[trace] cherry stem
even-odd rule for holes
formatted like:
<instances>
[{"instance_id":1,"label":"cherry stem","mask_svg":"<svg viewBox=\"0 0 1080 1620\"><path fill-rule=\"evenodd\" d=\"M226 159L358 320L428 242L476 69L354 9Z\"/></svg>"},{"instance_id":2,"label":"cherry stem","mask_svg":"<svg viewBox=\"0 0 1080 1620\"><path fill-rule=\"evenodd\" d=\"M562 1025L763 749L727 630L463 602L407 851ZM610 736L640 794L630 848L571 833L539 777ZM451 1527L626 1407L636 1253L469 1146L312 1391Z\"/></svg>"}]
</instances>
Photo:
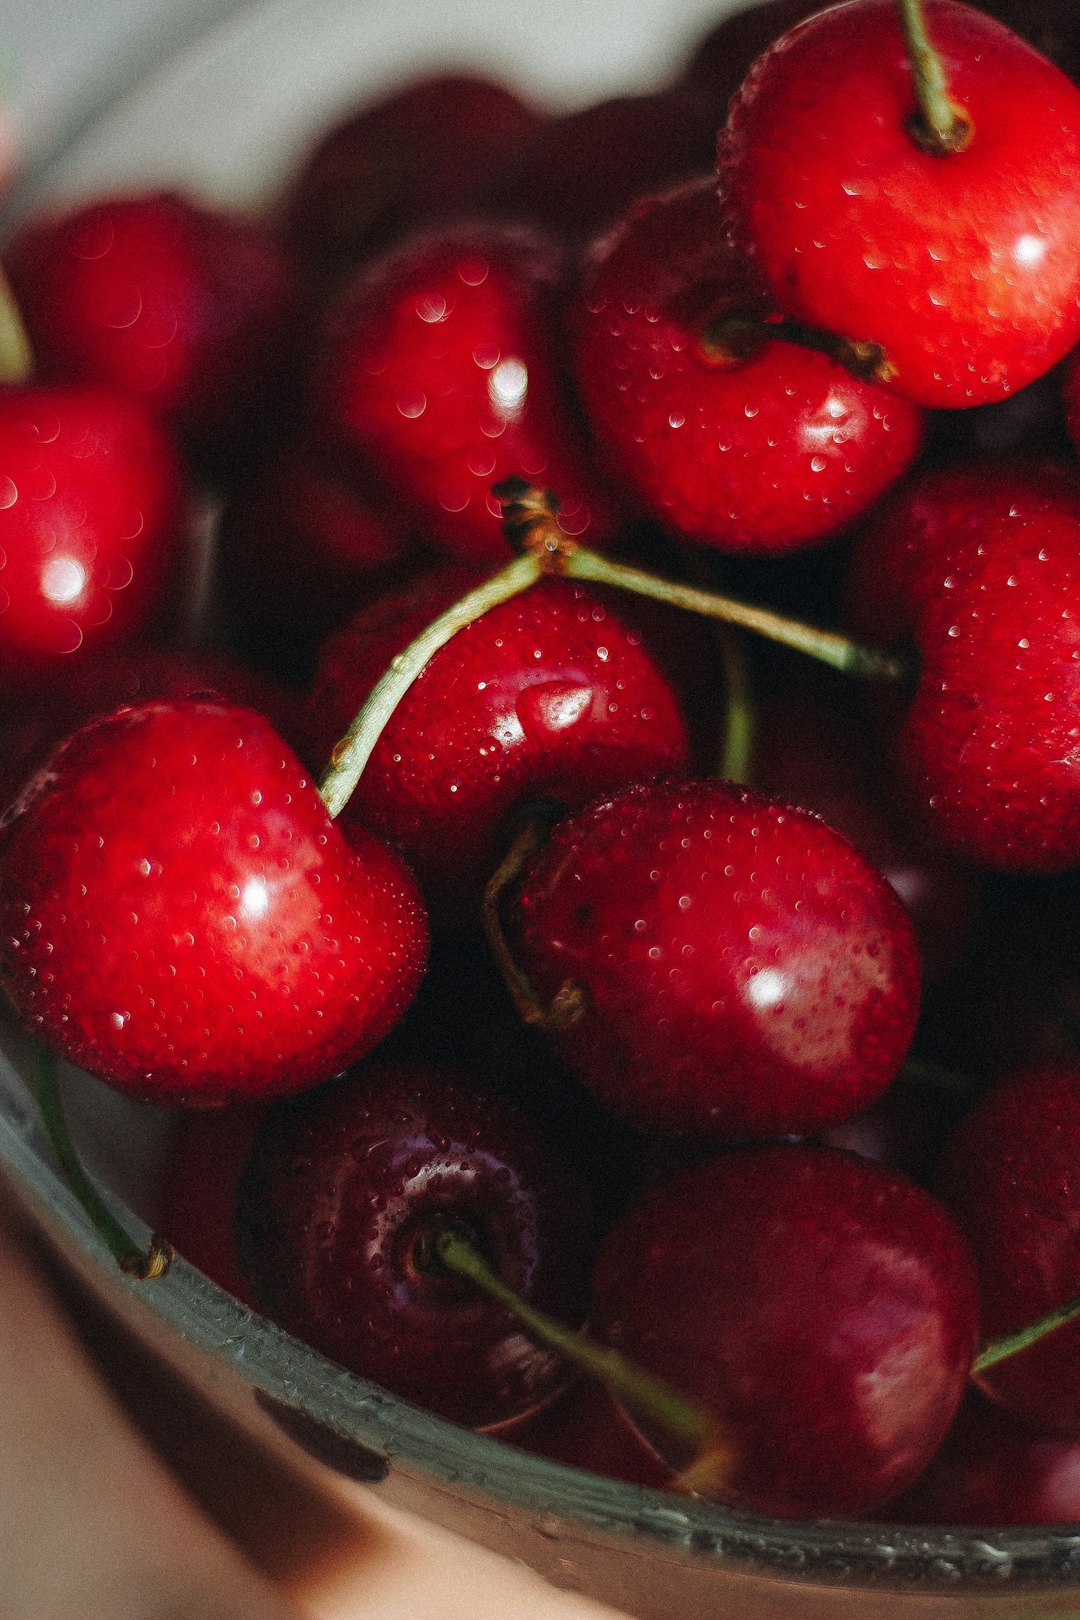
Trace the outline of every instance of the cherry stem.
<instances>
[{"instance_id":1,"label":"cherry stem","mask_svg":"<svg viewBox=\"0 0 1080 1620\"><path fill-rule=\"evenodd\" d=\"M825 354L862 380L883 383L891 380L896 368L888 361L881 345L868 341L855 340L787 318L773 320L751 315L726 315L710 322L702 329L700 340L703 353L711 360L728 363L750 357L764 342L783 341Z\"/></svg>"},{"instance_id":2,"label":"cherry stem","mask_svg":"<svg viewBox=\"0 0 1080 1620\"><path fill-rule=\"evenodd\" d=\"M971 119L950 97L948 83L941 57L930 40L926 27L921 0L897 0L899 19L911 68L918 111L908 123L909 133L920 147L935 154L944 155L960 151L968 144L972 131Z\"/></svg>"},{"instance_id":3,"label":"cherry stem","mask_svg":"<svg viewBox=\"0 0 1080 1620\"><path fill-rule=\"evenodd\" d=\"M658 1429L668 1445L682 1457L692 1459L684 1477L706 1478L715 1486L721 1478L720 1459L730 1457L730 1445L717 1419L610 1347L604 1346L550 1317L517 1294L458 1230L448 1225L439 1227L430 1238L430 1250L445 1268L469 1280L508 1309L534 1337L582 1371L596 1378L651 1430Z\"/></svg>"},{"instance_id":4,"label":"cherry stem","mask_svg":"<svg viewBox=\"0 0 1080 1620\"><path fill-rule=\"evenodd\" d=\"M941 1090L966 1095L977 1089L977 1082L970 1076L922 1058L908 1056L901 1065L898 1078L911 1084L923 1084L935 1087Z\"/></svg>"},{"instance_id":5,"label":"cherry stem","mask_svg":"<svg viewBox=\"0 0 1080 1620\"><path fill-rule=\"evenodd\" d=\"M524 591L541 576L544 566L541 558L529 550L480 585L463 596L435 620L396 657L374 687L345 735L332 750L331 762L318 788L332 818L338 816L347 804L383 730L404 695L437 651L461 630L490 609Z\"/></svg>"},{"instance_id":6,"label":"cherry stem","mask_svg":"<svg viewBox=\"0 0 1080 1620\"><path fill-rule=\"evenodd\" d=\"M121 1270L137 1280L150 1280L166 1274L174 1256L172 1245L153 1234L146 1249L140 1248L109 1210L85 1170L70 1135L59 1095L55 1058L49 1049L39 1047L36 1052L34 1091L42 1121L66 1182Z\"/></svg>"},{"instance_id":7,"label":"cherry stem","mask_svg":"<svg viewBox=\"0 0 1080 1620\"><path fill-rule=\"evenodd\" d=\"M20 384L27 381L32 374L34 362L32 348L13 293L5 274L0 269L0 384Z\"/></svg>"},{"instance_id":8,"label":"cherry stem","mask_svg":"<svg viewBox=\"0 0 1080 1620\"><path fill-rule=\"evenodd\" d=\"M552 819L535 811L521 823L506 855L486 885L482 907L483 928L489 947L523 1023L547 1032L567 1027L578 1019L584 1009L583 991L574 981L565 981L550 1006L545 1005L514 959L502 927L500 905L503 892L517 878L530 857L540 849L546 840Z\"/></svg>"},{"instance_id":9,"label":"cherry stem","mask_svg":"<svg viewBox=\"0 0 1080 1620\"><path fill-rule=\"evenodd\" d=\"M975 1377L998 1363L1015 1355L1080 1316L1080 1293L1016 1331L988 1342L976 1356L971 1366L971 1375Z\"/></svg>"},{"instance_id":10,"label":"cherry stem","mask_svg":"<svg viewBox=\"0 0 1080 1620\"><path fill-rule=\"evenodd\" d=\"M863 678L898 683L910 675L906 661L894 654L854 642L845 635L793 620L769 609L756 607L718 593L704 590L660 578L580 546L565 550L560 571L569 577L620 588L749 630L813 657L842 672Z\"/></svg>"}]
</instances>

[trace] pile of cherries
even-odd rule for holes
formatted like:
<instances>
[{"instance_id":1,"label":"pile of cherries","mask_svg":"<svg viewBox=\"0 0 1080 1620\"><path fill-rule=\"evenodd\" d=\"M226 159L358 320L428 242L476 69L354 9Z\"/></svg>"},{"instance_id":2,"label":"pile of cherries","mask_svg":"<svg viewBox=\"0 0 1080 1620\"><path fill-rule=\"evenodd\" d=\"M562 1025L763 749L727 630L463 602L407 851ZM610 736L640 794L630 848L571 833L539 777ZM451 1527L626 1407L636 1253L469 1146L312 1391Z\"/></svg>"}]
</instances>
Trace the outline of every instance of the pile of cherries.
<instances>
[{"instance_id":1,"label":"pile of cherries","mask_svg":"<svg viewBox=\"0 0 1080 1620\"><path fill-rule=\"evenodd\" d=\"M0 976L17 1019L40 1042L43 1106L62 1142L51 1053L134 1097L186 1109L159 1216L165 1239L336 1361L450 1418L560 1459L771 1514L979 1523L1080 1519L1080 1187L1080 91L1080 25L1062 4L769 0L723 20L667 89L557 115L478 75L411 82L332 128L258 221L171 192L106 197L19 225L3 254L11 308L0 330L0 720L6 813L0 826Z\"/></svg>"}]
</instances>

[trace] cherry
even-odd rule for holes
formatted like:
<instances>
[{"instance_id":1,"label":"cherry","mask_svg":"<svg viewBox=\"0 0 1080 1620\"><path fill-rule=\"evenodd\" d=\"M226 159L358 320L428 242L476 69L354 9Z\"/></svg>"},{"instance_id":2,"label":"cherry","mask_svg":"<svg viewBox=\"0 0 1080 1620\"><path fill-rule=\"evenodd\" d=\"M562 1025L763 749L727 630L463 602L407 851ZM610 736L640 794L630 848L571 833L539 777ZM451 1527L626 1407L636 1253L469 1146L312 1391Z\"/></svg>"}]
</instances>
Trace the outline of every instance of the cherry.
<instances>
[{"instance_id":1,"label":"cherry","mask_svg":"<svg viewBox=\"0 0 1080 1620\"><path fill-rule=\"evenodd\" d=\"M547 845L527 865L507 923L511 952L542 1006L569 1005L571 1012L554 1036L569 1066L614 1112L657 1131L733 1138L811 1132L867 1107L895 1075L913 1034L920 977L911 925L893 891L844 838L812 815L723 781L675 781L635 787L572 814L556 826Z\"/></svg>"},{"instance_id":2,"label":"cherry","mask_svg":"<svg viewBox=\"0 0 1080 1620\"><path fill-rule=\"evenodd\" d=\"M522 801L548 799L575 806L601 792L687 767L690 747L676 687L653 650L659 629L673 639L669 620L647 616L609 591L548 578L476 619L433 656L386 724L351 799L349 810L399 849L417 873L426 897L442 919L478 918L478 902L507 845L509 817ZM458 568L444 568L373 604L324 646L310 696L311 757L324 761L379 677L402 647L477 577Z\"/></svg>"},{"instance_id":3,"label":"cherry","mask_svg":"<svg viewBox=\"0 0 1080 1620\"><path fill-rule=\"evenodd\" d=\"M995 1340L1020 1330L1080 1291L1080 1252L1076 1239L1080 1200L1076 1169L1080 1147L1080 1069L1074 1065L1025 1072L1006 1078L968 1112L951 1139L939 1171L938 1189L969 1238L978 1267L983 1337ZM1080 1324L1072 1322L977 1374L980 1387L1027 1422L1067 1434L1080 1435Z\"/></svg>"},{"instance_id":4,"label":"cherry","mask_svg":"<svg viewBox=\"0 0 1080 1620\"><path fill-rule=\"evenodd\" d=\"M712 1483L717 1495L772 1516L864 1514L904 1489L930 1461L960 1403L975 1345L977 1302L971 1256L951 1218L931 1196L896 1173L835 1149L787 1145L728 1152L649 1191L616 1222L602 1245L594 1272L592 1321L595 1334L715 1413L728 1430L730 1448Z\"/></svg>"},{"instance_id":5,"label":"cherry","mask_svg":"<svg viewBox=\"0 0 1080 1620\"><path fill-rule=\"evenodd\" d=\"M971 1391L967 1396L945 1440L924 1473L900 1498L890 1503L887 1512L890 1522L959 1525L1055 1524L1080 1520L1080 1442L1034 1428Z\"/></svg>"},{"instance_id":6,"label":"cherry","mask_svg":"<svg viewBox=\"0 0 1080 1620\"><path fill-rule=\"evenodd\" d=\"M968 406L1003 397L1030 382L1065 354L1080 334L1080 94L1059 70L995 20L950 0L933 0L927 7L927 31L945 70L958 150L941 151L921 132L908 57L893 0L858 0L858 4L831 8L799 24L759 58L735 99L719 147L719 171L736 238L747 247L782 309L797 320L880 346L890 385L926 405Z\"/></svg>"},{"instance_id":7,"label":"cherry","mask_svg":"<svg viewBox=\"0 0 1080 1620\"><path fill-rule=\"evenodd\" d=\"M429 75L396 87L385 96L348 114L317 141L288 185L282 205L286 235L294 252L320 277L340 276L378 247L419 223L429 225L439 218L474 215L488 205L518 167L546 120L507 85L479 74L446 72Z\"/></svg>"},{"instance_id":8,"label":"cherry","mask_svg":"<svg viewBox=\"0 0 1080 1620\"><path fill-rule=\"evenodd\" d=\"M251 1150L255 1132L266 1115L268 1104L257 1103L226 1106L211 1110L186 1110L179 1114L163 1170L154 1221L155 1230L166 1234L175 1251L226 1291L252 1307L256 1306L236 1255L235 1208L239 1178Z\"/></svg>"},{"instance_id":9,"label":"cherry","mask_svg":"<svg viewBox=\"0 0 1080 1620\"><path fill-rule=\"evenodd\" d=\"M0 673L9 690L30 685L92 651L108 649L161 630L193 574L190 544L191 516L185 480L174 441L137 400L103 386L29 384L0 390Z\"/></svg>"},{"instance_id":10,"label":"cherry","mask_svg":"<svg viewBox=\"0 0 1080 1620\"><path fill-rule=\"evenodd\" d=\"M886 645L909 632L920 650L920 678L898 742L911 803L941 839L965 859L1009 870L1053 873L1076 865L1080 856L1080 731L1076 714L1080 677L1070 602L1076 590L1080 525L1080 482L1072 468L1001 464L927 473L899 493L862 531L852 568L851 612L859 632Z\"/></svg>"},{"instance_id":11,"label":"cherry","mask_svg":"<svg viewBox=\"0 0 1080 1620\"><path fill-rule=\"evenodd\" d=\"M591 256L576 313L575 369L597 440L610 451L614 466L656 517L687 539L731 551L774 553L820 541L859 515L909 467L920 442L921 412L860 378L838 360L788 336L786 328L769 322L770 309L746 263L724 246L714 184L699 179L663 197L644 200L600 243Z\"/></svg>"},{"instance_id":12,"label":"cherry","mask_svg":"<svg viewBox=\"0 0 1080 1620\"><path fill-rule=\"evenodd\" d=\"M367 268L329 314L316 361L313 413L321 431L339 438L412 512L424 534L452 553L483 562L506 558L499 501L490 492L501 479L520 474L560 491L559 525L569 534L601 538L611 521L610 502L582 451L582 435L563 385L557 330L562 268L554 246L531 230L489 226L447 228L404 245Z\"/></svg>"},{"instance_id":13,"label":"cherry","mask_svg":"<svg viewBox=\"0 0 1080 1620\"><path fill-rule=\"evenodd\" d=\"M90 724L69 738L34 777L7 818L0 855L0 975L23 1023L62 1055L140 1099L210 1104L287 1092L322 1080L374 1045L403 1012L421 976L426 946L426 920L411 878L396 856L357 824L346 843L294 756L262 716L222 701L192 699L146 703Z\"/></svg>"},{"instance_id":14,"label":"cherry","mask_svg":"<svg viewBox=\"0 0 1080 1620\"><path fill-rule=\"evenodd\" d=\"M282 354L295 298L292 273L265 229L174 192L124 194L96 200L26 222L10 238L4 260L42 374L51 377L106 382L133 392L217 456L220 435L233 432L240 417L255 406L265 411L269 370Z\"/></svg>"},{"instance_id":15,"label":"cherry","mask_svg":"<svg viewBox=\"0 0 1080 1620\"><path fill-rule=\"evenodd\" d=\"M672 1471L645 1442L600 1382L585 1377L576 1381L552 1403L514 1428L507 1438L511 1444L533 1454L614 1479L658 1489L673 1483Z\"/></svg>"},{"instance_id":16,"label":"cherry","mask_svg":"<svg viewBox=\"0 0 1080 1620\"><path fill-rule=\"evenodd\" d=\"M554 1395L567 1376L556 1356L532 1344L507 1310L439 1266L430 1247L435 1232L450 1226L467 1234L509 1284L532 1303L578 1323L586 1305L590 1218L583 1189L567 1162L549 1154L539 1134L516 1111L444 1067L368 1062L342 1079L272 1111L257 1137L240 1185L237 1221L241 1263L265 1312L334 1360L457 1422L487 1428L520 1417Z\"/></svg>"}]
</instances>

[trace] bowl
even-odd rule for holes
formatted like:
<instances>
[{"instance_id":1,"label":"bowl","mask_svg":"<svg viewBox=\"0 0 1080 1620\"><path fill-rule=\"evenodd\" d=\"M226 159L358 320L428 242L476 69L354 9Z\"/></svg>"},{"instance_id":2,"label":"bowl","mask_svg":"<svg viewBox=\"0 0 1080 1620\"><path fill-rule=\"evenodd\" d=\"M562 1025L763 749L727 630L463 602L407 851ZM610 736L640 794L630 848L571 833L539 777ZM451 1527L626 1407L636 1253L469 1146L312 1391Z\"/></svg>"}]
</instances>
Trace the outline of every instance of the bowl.
<instances>
[{"instance_id":1,"label":"bowl","mask_svg":"<svg viewBox=\"0 0 1080 1620\"><path fill-rule=\"evenodd\" d=\"M341 1369L255 1314L179 1258L164 1278L141 1284L120 1274L56 1170L28 1085L29 1051L10 1027L0 1031L0 1163L50 1255L112 1324L144 1346L205 1404L260 1443L360 1484L377 1497L529 1565L557 1585L612 1604L641 1620L840 1620L967 1620L1080 1614L1080 1525L946 1530L874 1523L774 1521L584 1473L442 1421ZM658 87L718 14L718 0L641 0L630 10L615 0L536 0L525 9L483 0L400 0L392 8L366 0L259 0L211 5L163 6L156 22L94 73L62 117L53 106L15 105L25 164L3 214L7 224L41 203L127 186L174 184L226 203L256 204L273 192L315 134L370 93L431 68L457 65L501 75L544 102L570 107L604 94ZM64 1069L63 1086L77 1138L111 1205L135 1233L148 1234L138 1214L171 1125L167 1113L132 1106L89 1077Z\"/></svg>"}]
</instances>

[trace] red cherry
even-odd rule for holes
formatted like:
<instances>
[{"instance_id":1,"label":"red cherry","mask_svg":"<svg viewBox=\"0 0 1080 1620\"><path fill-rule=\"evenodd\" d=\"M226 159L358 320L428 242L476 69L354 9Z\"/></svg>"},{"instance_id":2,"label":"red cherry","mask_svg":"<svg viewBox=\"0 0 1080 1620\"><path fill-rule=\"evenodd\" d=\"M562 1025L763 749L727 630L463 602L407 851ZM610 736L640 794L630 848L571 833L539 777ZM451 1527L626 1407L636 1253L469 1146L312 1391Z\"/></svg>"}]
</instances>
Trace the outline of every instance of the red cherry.
<instances>
[{"instance_id":1,"label":"red cherry","mask_svg":"<svg viewBox=\"0 0 1080 1620\"><path fill-rule=\"evenodd\" d=\"M555 1038L570 1067L614 1112L654 1130L733 1138L810 1132L868 1107L894 1076L912 1038L918 1001L918 964L911 926L894 892L845 839L812 815L725 782L701 781L638 786L567 817L527 867L509 925L514 956L545 1005L571 984L584 1000L582 1014Z\"/></svg>"},{"instance_id":2,"label":"red cherry","mask_svg":"<svg viewBox=\"0 0 1080 1620\"><path fill-rule=\"evenodd\" d=\"M263 1309L279 1323L346 1367L460 1423L486 1428L519 1417L552 1396L567 1377L558 1359L530 1342L507 1310L456 1277L432 1266L428 1244L437 1227L448 1224L467 1234L511 1288L562 1320L580 1323L585 1311L591 1221L582 1187L568 1165L548 1153L536 1130L511 1108L444 1070L412 1064L371 1064L272 1113L257 1138L238 1193L238 1238L242 1263Z\"/></svg>"},{"instance_id":3,"label":"red cherry","mask_svg":"<svg viewBox=\"0 0 1080 1620\"><path fill-rule=\"evenodd\" d=\"M546 120L507 85L474 73L439 73L399 86L384 97L351 113L320 138L290 183L283 204L286 234L294 251L320 275L343 272L378 245L408 229L450 216L472 215L486 206L517 167Z\"/></svg>"},{"instance_id":4,"label":"red cherry","mask_svg":"<svg viewBox=\"0 0 1080 1620\"><path fill-rule=\"evenodd\" d=\"M927 473L890 502L861 533L852 571L852 613L860 632L886 644L912 633L920 655L919 683L899 737L903 768L913 804L939 837L965 859L1010 870L1053 873L1080 862L1080 676L1076 630L1069 605L1080 586L1080 479L1064 468L1004 465Z\"/></svg>"},{"instance_id":5,"label":"red cherry","mask_svg":"<svg viewBox=\"0 0 1080 1620\"><path fill-rule=\"evenodd\" d=\"M561 271L553 246L531 231L489 226L451 229L410 243L378 261L352 286L329 318L316 367L315 410L320 427L349 447L414 512L422 531L452 553L481 561L506 559L501 509L491 487L513 475L559 490L559 524L566 533L597 543L610 519L609 502L581 450L582 436L563 388L557 337Z\"/></svg>"},{"instance_id":6,"label":"red cherry","mask_svg":"<svg viewBox=\"0 0 1080 1620\"><path fill-rule=\"evenodd\" d=\"M975 1346L977 1301L970 1255L952 1220L933 1198L901 1176L852 1155L824 1148L785 1146L725 1154L649 1192L617 1221L601 1248L594 1274L592 1325L597 1336L716 1413L730 1430L732 1453L718 1493L742 1506L785 1517L863 1514L904 1489L930 1461L960 1403Z\"/></svg>"},{"instance_id":7,"label":"red cherry","mask_svg":"<svg viewBox=\"0 0 1080 1620\"><path fill-rule=\"evenodd\" d=\"M894 388L927 405L968 406L1003 397L1034 379L1065 354L1080 334L1080 93L1062 73L997 22L952 0L928 0L927 31L943 62L951 100L963 110L971 133L962 150L942 154L922 148L908 130L915 106L908 60L893 0L860 0L826 10L798 25L758 59L735 100L719 148L719 170L737 237L752 254L781 308L808 324L882 346Z\"/></svg>"},{"instance_id":8,"label":"red cherry","mask_svg":"<svg viewBox=\"0 0 1080 1620\"><path fill-rule=\"evenodd\" d=\"M257 404L264 407L269 366L281 354L294 298L291 272L266 230L175 193L118 195L30 221L12 235L4 262L40 368L49 376L107 382L130 391L205 444L234 423L239 414Z\"/></svg>"},{"instance_id":9,"label":"red cherry","mask_svg":"<svg viewBox=\"0 0 1080 1620\"><path fill-rule=\"evenodd\" d=\"M234 1225L237 1185L256 1131L267 1112L267 1104L240 1105L211 1110L186 1111L179 1116L165 1165L154 1220L154 1229L165 1235L177 1252L225 1290L252 1307L256 1304L237 1260Z\"/></svg>"},{"instance_id":10,"label":"red cherry","mask_svg":"<svg viewBox=\"0 0 1080 1620\"><path fill-rule=\"evenodd\" d=\"M118 1088L148 1100L211 1104L296 1090L325 1078L374 1045L403 1012L420 979L426 947L425 918L411 879L394 854L356 824L347 844L293 755L262 716L218 700L147 703L87 726L62 745L23 792L6 825L0 874L0 974L19 1016L45 1043Z\"/></svg>"},{"instance_id":11,"label":"red cherry","mask_svg":"<svg viewBox=\"0 0 1080 1620\"><path fill-rule=\"evenodd\" d=\"M890 1522L957 1525L1061 1524L1080 1520L1080 1442L1039 1430L992 1405L972 1390L967 1397L944 1442L920 1479L886 1510Z\"/></svg>"},{"instance_id":12,"label":"red cherry","mask_svg":"<svg viewBox=\"0 0 1080 1620\"><path fill-rule=\"evenodd\" d=\"M574 1382L556 1401L516 1427L508 1437L511 1444L536 1455L633 1484L661 1488L672 1483L672 1470L651 1450L601 1384L588 1377Z\"/></svg>"},{"instance_id":13,"label":"red cherry","mask_svg":"<svg viewBox=\"0 0 1080 1620\"><path fill-rule=\"evenodd\" d=\"M387 722L350 802L349 810L402 851L439 916L477 921L479 896L508 848L510 815L522 801L548 799L572 806L633 781L687 768L689 746L676 688L653 650L648 618L609 591L549 578L472 622L433 657ZM324 761L384 669L409 640L475 581L461 569L443 569L367 609L325 646L310 697L313 757Z\"/></svg>"},{"instance_id":14,"label":"red cherry","mask_svg":"<svg viewBox=\"0 0 1080 1620\"><path fill-rule=\"evenodd\" d=\"M138 401L105 387L31 385L0 390L0 675L8 686L35 683L75 654L107 649L160 629L186 581L190 513L178 454L170 437Z\"/></svg>"},{"instance_id":15,"label":"red cherry","mask_svg":"<svg viewBox=\"0 0 1080 1620\"><path fill-rule=\"evenodd\" d=\"M715 186L702 179L662 197L642 201L592 253L575 317L575 355L579 384L598 442L610 451L615 468L656 517L688 539L729 551L776 553L820 541L859 515L907 469L919 446L921 415L917 408L858 378L837 360L770 330L758 283L742 261L723 245ZM740 333L725 344L723 322L740 321ZM744 353L744 321L756 332Z\"/></svg>"},{"instance_id":16,"label":"red cherry","mask_svg":"<svg viewBox=\"0 0 1080 1620\"><path fill-rule=\"evenodd\" d=\"M971 1108L952 1137L940 1167L937 1187L971 1242L978 1270L983 1339L995 1340L1023 1328L1080 1291L1080 1185L1076 1174L1080 1155L1080 1070L1073 1066L1012 1075ZM997 1401L1030 1423L1075 1436L1080 1435L1080 1323L1073 1321L979 1374L979 1385Z\"/></svg>"}]
</instances>

